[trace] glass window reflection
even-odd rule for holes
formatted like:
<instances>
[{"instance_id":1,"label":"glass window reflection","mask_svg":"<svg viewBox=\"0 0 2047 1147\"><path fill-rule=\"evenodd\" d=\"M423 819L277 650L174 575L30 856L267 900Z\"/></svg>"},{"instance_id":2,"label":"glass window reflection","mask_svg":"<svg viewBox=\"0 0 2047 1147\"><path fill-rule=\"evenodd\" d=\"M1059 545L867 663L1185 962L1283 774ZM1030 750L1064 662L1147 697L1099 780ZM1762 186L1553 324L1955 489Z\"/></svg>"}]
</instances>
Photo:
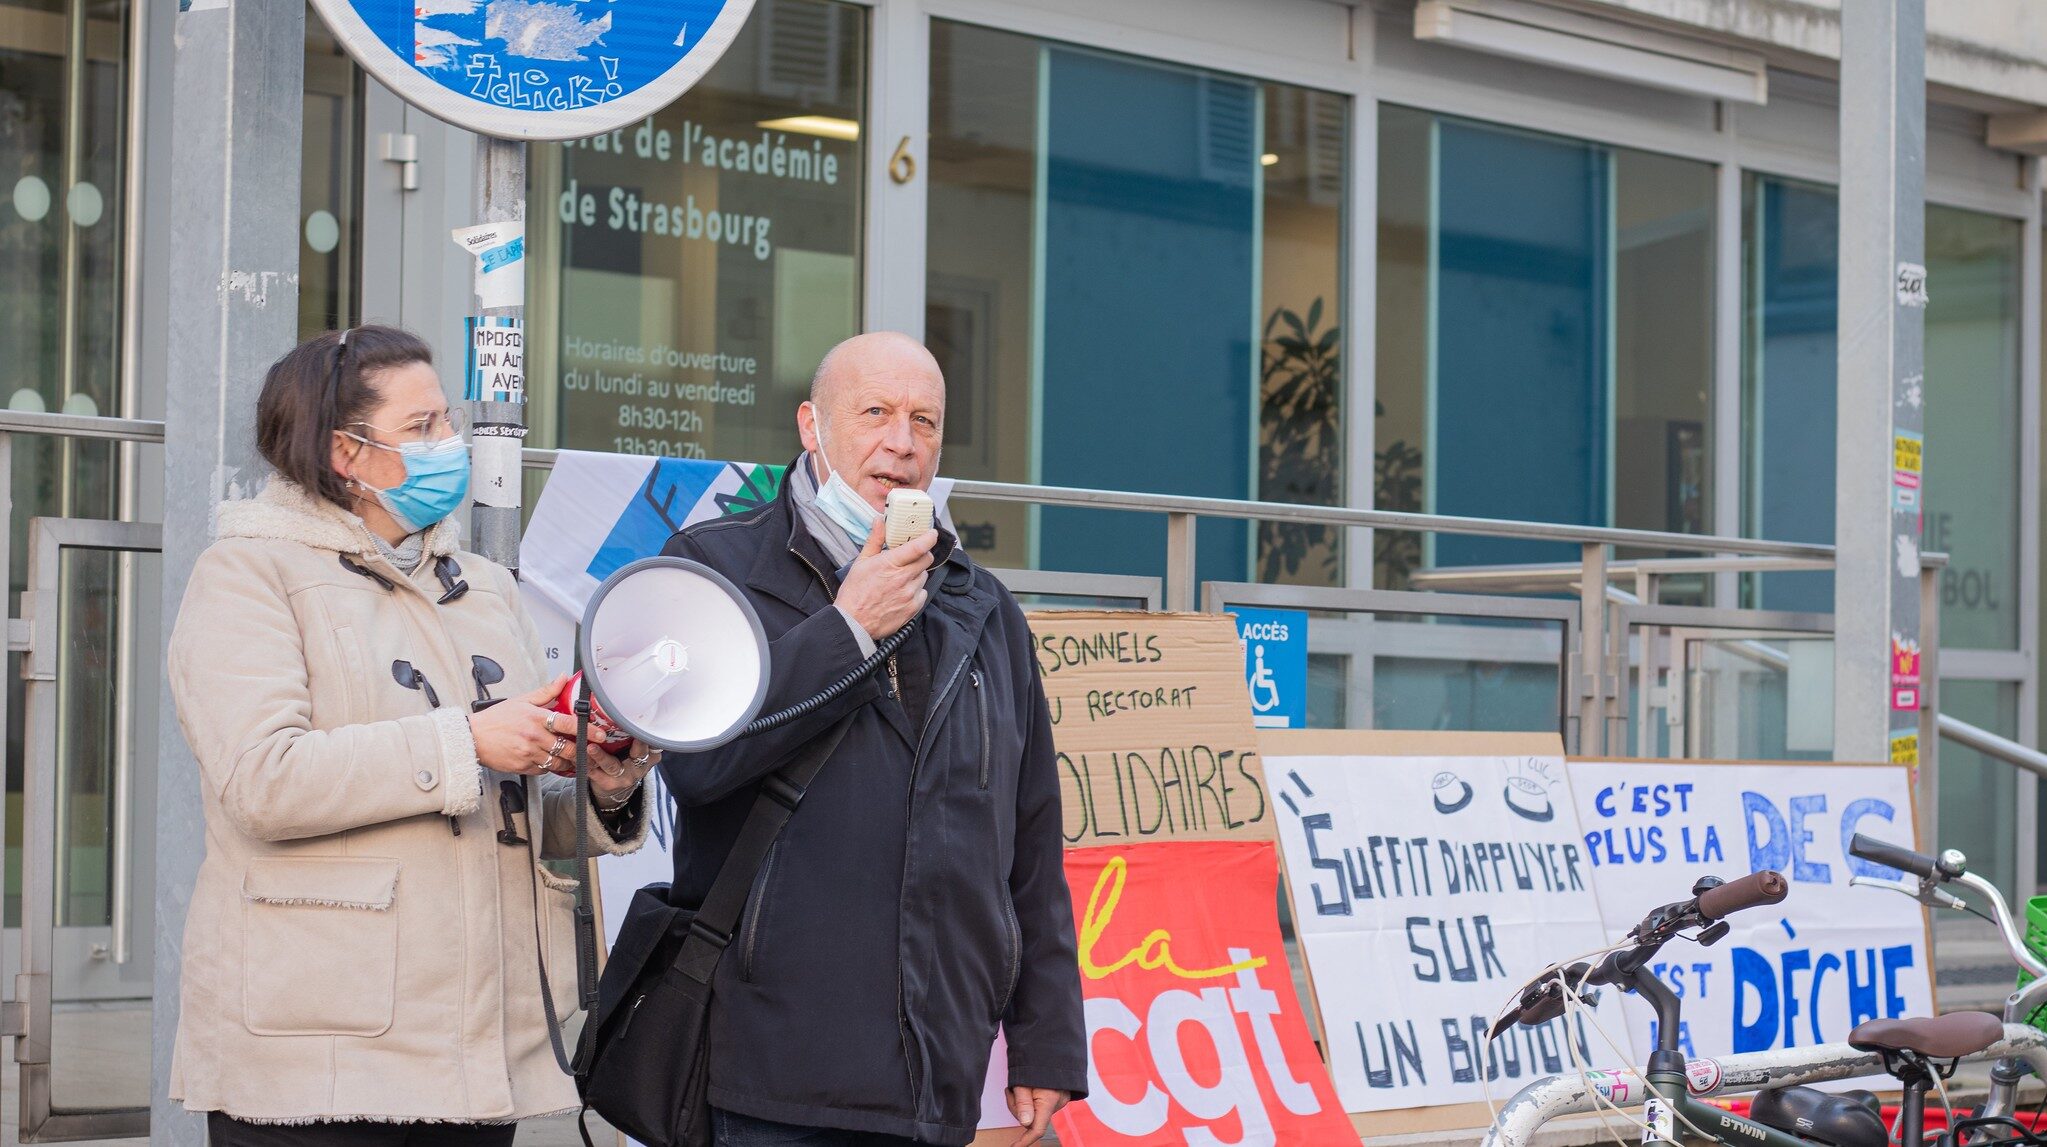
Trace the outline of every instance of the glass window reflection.
<instances>
[{"instance_id":1,"label":"glass window reflection","mask_svg":"<svg viewBox=\"0 0 2047 1147\"><path fill-rule=\"evenodd\" d=\"M860 321L867 14L855 5L814 0L762 0L722 59L683 98L638 124L589 139L530 148L529 241L536 260L528 282L529 412L535 445L653 455L784 463L800 449L790 411L807 396L810 374L828 347L858 331Z\"/></svg>"}]
</instances>

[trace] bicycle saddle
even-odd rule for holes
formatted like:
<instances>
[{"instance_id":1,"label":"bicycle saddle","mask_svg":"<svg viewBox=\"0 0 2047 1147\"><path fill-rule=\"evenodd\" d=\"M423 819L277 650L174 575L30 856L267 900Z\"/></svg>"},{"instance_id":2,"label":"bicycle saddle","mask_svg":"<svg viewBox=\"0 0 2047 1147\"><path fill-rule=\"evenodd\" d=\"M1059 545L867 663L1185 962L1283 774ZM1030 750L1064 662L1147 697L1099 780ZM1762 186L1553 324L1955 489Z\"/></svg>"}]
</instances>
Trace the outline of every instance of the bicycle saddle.
<instances>
[{"instance_id":1,"label":"bicycle saddle","mask_svg":"<svg viewBox=\"0 0 2047 1147\"><path fill-rule=\"evenodd\" d=\"M2003 1024L1998 1017L1985 1012L1966 1011L1933 1017L1870 1020L1856 1027L1849 1035L1849 1045L1860 1051L1907 1051L1937 1059L1952 1059L1981 1052L2003 1038Z\"/></svg>"},{"instance_id":2,"label":"bicycle saddle","mask_svg":"<svg viewBox=\"0 0 2047 1147\"><path fill-rule=\"evenodd\" d=\"M1765 1126L1832 1147L1887 1147L1888 1133L1879 1113L1877 1096L1861 1089L1833 1096L1810 1087L1790 1086L1759 1091L1752 1104L1751 1117Z\"/></svg>"}]
</instances>

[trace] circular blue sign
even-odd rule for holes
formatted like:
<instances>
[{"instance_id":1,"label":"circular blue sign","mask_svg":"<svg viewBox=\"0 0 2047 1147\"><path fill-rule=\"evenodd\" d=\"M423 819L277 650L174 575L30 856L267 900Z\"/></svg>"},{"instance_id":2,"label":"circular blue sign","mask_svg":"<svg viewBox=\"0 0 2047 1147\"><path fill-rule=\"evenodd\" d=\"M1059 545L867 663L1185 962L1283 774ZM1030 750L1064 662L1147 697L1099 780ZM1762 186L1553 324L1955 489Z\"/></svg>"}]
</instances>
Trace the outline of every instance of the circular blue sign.
<instances>
[{"instance_id":1,"label":"circular blue sign","mask_svg":"<svg viewBox=\"0 0 2047 1147\"><path fill-rule=\"evenodd\" d=\"M675 100L721 57L751 11L753 0L310 0L346 49L367 72L412 104L458 127L507 139L558 140L587 137L635 123Z\"/></svg>"}]
</instances>

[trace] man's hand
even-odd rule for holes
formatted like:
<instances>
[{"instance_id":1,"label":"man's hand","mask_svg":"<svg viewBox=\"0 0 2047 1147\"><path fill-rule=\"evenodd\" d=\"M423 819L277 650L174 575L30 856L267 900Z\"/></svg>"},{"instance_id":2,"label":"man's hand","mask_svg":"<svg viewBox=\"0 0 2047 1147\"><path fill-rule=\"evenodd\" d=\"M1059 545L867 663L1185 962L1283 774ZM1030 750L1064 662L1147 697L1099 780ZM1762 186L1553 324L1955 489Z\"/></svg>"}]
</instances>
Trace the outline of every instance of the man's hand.
<instances>
[{"instance_id":1,"label":"man's hand","mask_svg":"<svg viewBox=\"0 0 2047 1147\"><path fill-rule=\"evenodd\" d=\"M1048 1131L1053 1115L1070 1101L1070 1094L1064 1091L1024 1087L1010 1087L1007 1093L1008 1104L1013 1116L1025 1128L1012 1147L1027 1147L1040 1141Z\"/></svg>"},{"instance_id":2,"label":"man's hand","mask_svg":"<svg viewBox=\"0 0 2047 1147\"><path fill-rule=\"evenodd\" d=\"M929 597L923 583L938 536L934 529L894 549L882 549L883 532L878 523L860 554L849 569L835 602L877 642L900 629L920 612Z\"/></svg>"}]
</instances>

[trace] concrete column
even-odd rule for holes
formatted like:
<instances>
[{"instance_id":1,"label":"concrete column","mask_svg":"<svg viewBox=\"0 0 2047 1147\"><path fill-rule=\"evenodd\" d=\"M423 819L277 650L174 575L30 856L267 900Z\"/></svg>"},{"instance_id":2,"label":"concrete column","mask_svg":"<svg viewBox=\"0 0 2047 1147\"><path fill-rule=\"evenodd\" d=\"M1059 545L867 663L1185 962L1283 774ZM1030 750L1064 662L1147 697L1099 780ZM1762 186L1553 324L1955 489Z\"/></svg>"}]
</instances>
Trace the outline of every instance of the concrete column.
<instances>
[{"instance_id":1,"label":"concrete column","mask_svg":"<svg viewBox=\"0 0 2047 1147\"><path fill-rule=\"evenodd\" d=\"M164 126L171 138L169 301L164 496L163 617L175 620L194 562L211 537L212 513L220 502L253 494L265 474L253 442L256 400L267 366L296 342L305 16L300 4L232 0L221 7L194 6L177 17L172 113ZM178 1012L185 913L203 850L203 819L197 770L166 692L161 705L156 842L154 1023L152 1057L152 1144L204 1144L204 1124L165 1097Z\"/></svg>"},{"instance_id":2,"label":"concrete column","mask_svg":"<svg viewBox=\"0 0 2047 1147\"><path fill-rule=\"evenodd\" d=\"M1907 677L1894 678L1894 643L1917 642L1923 407L1925 96L1924 65L1925 31L1924 0L1860 0L1843 6L1841 74L1836 567L1835 580L1836 643L1834 743L1837 760L1917 760L1919 687ZM1918 674L1916 650L1904 670Z\"/></svg>"}]
</instances>

